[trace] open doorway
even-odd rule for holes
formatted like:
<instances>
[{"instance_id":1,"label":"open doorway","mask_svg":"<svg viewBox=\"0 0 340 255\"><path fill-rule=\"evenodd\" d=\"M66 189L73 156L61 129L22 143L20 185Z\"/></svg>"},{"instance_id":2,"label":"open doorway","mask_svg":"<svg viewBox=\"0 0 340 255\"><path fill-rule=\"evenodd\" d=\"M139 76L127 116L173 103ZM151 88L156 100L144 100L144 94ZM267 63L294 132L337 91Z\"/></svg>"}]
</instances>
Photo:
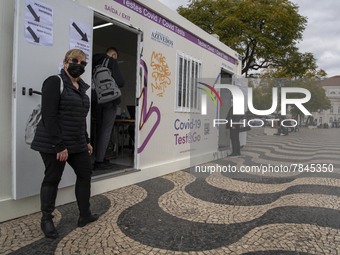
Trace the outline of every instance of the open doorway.
<instances>
[{"instance_id":1,"label":"open doorway","mask_svg":"<svg viewBox=\"0 0 340 255\"><path fill-rule=\"evenodd\" d=\"M120 103L117 107L116 116L109 143L106 152L105 158L106 164L99 168L94 168L93 176L99 176L117 174L121 174L125 172L134 171L136 167L135 161L136 157L135 143L138 133L135 125L136 119L136 93L138 72L138 68L140 32L137 30L95 12L94 18L93 37L93 55L100 53L104 54L109 47L115 47L118 51L118 66L126 84L121 89ZM96 131L96 104L93 103L91 109L91 141L95 149L97 144ZM93 161L96 159L93 156Z\"/></svg>"}]
</instances>

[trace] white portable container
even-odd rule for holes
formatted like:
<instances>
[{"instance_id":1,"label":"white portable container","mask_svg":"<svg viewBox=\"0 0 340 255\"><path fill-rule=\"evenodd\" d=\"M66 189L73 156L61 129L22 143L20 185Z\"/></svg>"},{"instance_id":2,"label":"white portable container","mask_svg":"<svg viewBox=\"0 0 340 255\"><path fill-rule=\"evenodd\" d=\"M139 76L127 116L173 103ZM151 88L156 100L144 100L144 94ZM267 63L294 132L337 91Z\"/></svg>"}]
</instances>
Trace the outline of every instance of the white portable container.
<instances>
[{"instance_id":1,"label":"white portable container","mask_svg":"<svg viewBox=\"0 0 340 255\"><path fill-rule=\"evenodd\" d=\"M175 12L156 1L142 0L138 1L132 0L23 0L9 1L0 1L0 52L0 82L1 90L0 97L1 135L0 152L1 167L0 190L0 222L17 217L39 211L39 192L44 170L43 164L39 153L30 149L24 138L26 120L34 107L40 102L40 96L34 91L40 91L43 81L49 76L59 73L65 52L72 48L79 48L85 51L88 56L86 71L82 77L87 83L91 84L91 66L93 54L104 53L107 47L114 46L119 52L118 62L126 83L122 91L122 103L119 110L131 120L117 119L110 146L112 162L120 166L119 170L105 173L98 172L93 175L92 195L98 194L186 168L226 156L229 146L229 140L226 129L213 127L213 118L226 118L230 102L230 94L222 91L216 91L219 97L212 90L215 83L232 83L233 75L241 75L241 63L239 54L222 43L215 37L205 32ZM72 170L67 166L63 176L57 201L58 205L74 201L74 188L75 176ZM95 122L91 112L88 119L89 134ZM207 115L201 114L202 98L206 103ZM130 145L129 151L124 148Z\"/></svg>"}]
</instances>

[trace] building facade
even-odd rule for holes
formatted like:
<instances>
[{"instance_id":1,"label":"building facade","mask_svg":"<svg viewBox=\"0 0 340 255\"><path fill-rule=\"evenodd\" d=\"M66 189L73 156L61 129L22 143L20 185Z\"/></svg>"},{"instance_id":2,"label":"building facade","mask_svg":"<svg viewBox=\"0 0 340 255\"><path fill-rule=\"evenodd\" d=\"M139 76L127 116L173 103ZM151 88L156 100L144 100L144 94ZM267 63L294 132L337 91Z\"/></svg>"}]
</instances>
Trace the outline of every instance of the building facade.
<instances>
[{"instance_id":1,"label":"building facade","mask_svg":"<svg viewBox=\"0 0 340 255\"><path fill-rule=\"evenodd\" d=\"M319 126L321 125L327 127L340 127L340 75L338 75L323 80L320 84L324 89L327 97L328 97L331 103L331 105L330 109L317 112L313 112L314 122Z\"/></svg>"}]
</instances>

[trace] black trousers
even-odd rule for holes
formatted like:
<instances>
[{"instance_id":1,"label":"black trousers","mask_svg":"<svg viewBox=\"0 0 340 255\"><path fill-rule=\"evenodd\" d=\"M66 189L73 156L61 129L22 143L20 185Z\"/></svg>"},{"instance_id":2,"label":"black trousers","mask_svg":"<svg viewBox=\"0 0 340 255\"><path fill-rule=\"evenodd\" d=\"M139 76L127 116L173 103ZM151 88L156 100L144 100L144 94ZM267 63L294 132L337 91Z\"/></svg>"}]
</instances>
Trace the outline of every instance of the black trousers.
<instances>
[{"instance_id":1,"label":"black trousers","mask_svg":"<svg viewBox=\"0 0 340 255\"><path fill-rule=\"evenodd\" d=\"M109 143L116 116L117 106L114 102L107 102L109 103L100 104L96 105L96 136L95 140L94 149L97 162L103 162L104 160Z\"/></svg>"},{"instance_id":2,"label":"black trousers","mask_svg":"<svg viewBox=\"0 0 340 255\"><path fill-rule=\"evenodd\" d=\"M91 177L92 173L91 166L90 156L87 151L79 153L69 154L67 162L73 169L76 175L75 194L79 210L81 216L87 216L91 213L90 210L90 202L89 202L91 190ZM44 163L45 167L45 175L42 183L41 190L41 209L43 213L46 212L50 214L54 209L55 201L58 188L65 166L66 162L61 162L56 159L56 154L40 153Z\"/></svg>"},{"instance_id":3,"label":"black trousers","mask_svg":"<svg viewBox=\"0 0 340 255\"><path fill-rule=\"evenodd\" d=\"M230 137L232 145L232 153L235 154L240 154L240 142L239 135L240 131L239 128L230 128Z\"/></svg>"}]
</instances>

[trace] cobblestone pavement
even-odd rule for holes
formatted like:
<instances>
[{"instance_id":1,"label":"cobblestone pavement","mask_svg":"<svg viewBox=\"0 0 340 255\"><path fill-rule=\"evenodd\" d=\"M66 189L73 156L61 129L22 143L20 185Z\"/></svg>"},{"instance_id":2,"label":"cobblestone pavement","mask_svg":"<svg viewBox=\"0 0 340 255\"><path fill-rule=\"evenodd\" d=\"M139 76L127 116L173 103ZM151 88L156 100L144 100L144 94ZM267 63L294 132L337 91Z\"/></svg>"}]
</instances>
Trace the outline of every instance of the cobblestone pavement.
<instances>
[{"instance_id":1,"label":"cobblestone pavement","mask_svg":"<svg viewBox=\"0 0 340 255\"><path fill-rule=\"evenodd\" d=\"M291 133L287 136L267 136L257 129L248 133L248 143L242 150L242 157L234 158L227 158L116 190L91 198L92 210L102 215L99 220L83 228L76 228L77 208L75 203L59 206L55 212L55 221L61 238L54 240L44 238L39 228L40 213L34 214L0 224L0 254L127 254L198 254L245 254L250 255L289 254L340 254L340 129L320 129L316 130L302 129L297 133ZM217 169L221 170L212 174L210 172Z\"/></svg>"}]
</instances>

